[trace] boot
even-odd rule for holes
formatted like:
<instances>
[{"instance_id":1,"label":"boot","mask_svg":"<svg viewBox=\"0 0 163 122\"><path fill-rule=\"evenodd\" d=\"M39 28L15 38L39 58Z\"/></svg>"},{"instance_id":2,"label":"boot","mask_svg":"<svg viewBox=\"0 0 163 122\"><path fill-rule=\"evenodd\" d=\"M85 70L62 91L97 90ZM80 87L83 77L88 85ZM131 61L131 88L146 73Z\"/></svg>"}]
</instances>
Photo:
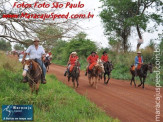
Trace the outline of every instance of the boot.
<instances>
[{"instance_id":1,"label":"boot","mask_svg":"<svg viewBox=\"0 0 163 122\"><path fill-rule=\"evenodd\" d=\"M44 76L42 76L41 81L42 84L46 84L46 80Z\"/></svg>"},{"instance_id":2,"label":"boot","mask_svg":"<svg viewBox=\"0 0 163 122\"><path fill-rule=\"evenodd\" d=\"M24 78L23 76L23 83L27 83L28 81L28 79L26 75Z\"/></svg>"},{"instance_id":3,"label":"boot","mask_svg":"<svg viewBox=\"0 0 163 122\"><path fill-rule=\"evenodd\" d=\"M68 75L67 74L67 71L65 71L64 76Z\"/></svg>"}]
</instances>

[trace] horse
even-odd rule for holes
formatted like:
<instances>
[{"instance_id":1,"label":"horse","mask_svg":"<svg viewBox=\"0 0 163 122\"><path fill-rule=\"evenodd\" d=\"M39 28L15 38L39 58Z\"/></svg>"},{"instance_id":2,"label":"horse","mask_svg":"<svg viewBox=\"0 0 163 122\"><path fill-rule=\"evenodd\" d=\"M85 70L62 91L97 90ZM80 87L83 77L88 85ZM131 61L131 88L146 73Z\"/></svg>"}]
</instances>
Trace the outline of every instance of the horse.
<instances>
[{"instance_id":1,"label":"horse","mask_svg":"<svg viewBox=\"0 0 163 122\"><path fill-rule=\"evenodd\" d=\"M98 75L98 80L99 82L101 78L102 80L102 76L104 72L104 68L103 63L101 59L98 59L97 62L98 66L99 64Z\"/></svg>"},{"instance_id":2,"label":"horse","mask_svg":"<svg viewBox=\"0 0 163 122\"><path fill-rule=\"evenodd\" d=\"M93 86L95 83L95 87L97 90L97 77L99 81L101 79L97 76L99 76L101 72L100 72L101 70L101 66L98 64L96 64L93 68L92 70L88 70L88 78L90 86ZM93 80L95 77L95 81ZM92 81L93 81L93 82L92 83Z\"/></svg>"},{"instance_id":3,"label":"horse","mask_svg":"<svg viewBox=\"0 0 163 122\"><path fill-rule=\"evenodd\" d=\"M108 83L110 79L110 75L112 70L113 70L113 66L112 62L108 62L110 61L104 63L104 84L108 84ZM107 82L106 79L106 74L108 77Z\"/></svg>"},{"instance_id":4,"label":"horse","mask_svg":"<svg viewBox=\"0 0 163 122\"><path fill-rule=\"evenodd\" d=\"M48 73L50 62L50 60L48 58L47 56L44 62L45 67L46 67Z\"/></svg>"},{"instance_id":5,"label":"horse","mask_svg":"<svg viewBox=\"0 0 163 122\"><path fill-rule=\"evenodd\" d=\"M27 76L28 82L31 89L31 95L34 91L35 89L36 93L37 94L38 94L39 86L41 82L42 69L41 68L38 63L37 63L33 60L26 60L24 64L24 69L22 74L24 78L25 77Z\"/></svg>"},{"instance_id":6,"label":"horse","mask_svg":"<svg viewBox=\"0 0 163 122\"><path fill-rule=\"evenodd\" d=\"M73 86L75 89L75 80L76 82L76 88L78 88L79 84L79 79L80 71L79 67L80 65L78 59L75 63L75 66L74 64L73 68L71 72L69 70L68 77L68 81L70 81L70 77L72 77Z\"/></svg>"},{"instance_id":7,"label":"horse","mask_svg":"<svg viewBox=\"0 0 163 122\"><path fill-rule=\"evenodd\" d=\"M151 74L153 72L152 69L153 68L151 63L149 64L138 64L137 71L137 76L139 76L140 80L141 83L137 86L140 87L142 84L142 88L144 88L144 85L147 74L148 69L149 70ZM135 70L135 66L133 65L131 65L130 70L132 76L131 80L130 85L132 85L132 81L133 81L135 86L136 88L135 77L136 77Z\"/></svg>"}]
</instances>

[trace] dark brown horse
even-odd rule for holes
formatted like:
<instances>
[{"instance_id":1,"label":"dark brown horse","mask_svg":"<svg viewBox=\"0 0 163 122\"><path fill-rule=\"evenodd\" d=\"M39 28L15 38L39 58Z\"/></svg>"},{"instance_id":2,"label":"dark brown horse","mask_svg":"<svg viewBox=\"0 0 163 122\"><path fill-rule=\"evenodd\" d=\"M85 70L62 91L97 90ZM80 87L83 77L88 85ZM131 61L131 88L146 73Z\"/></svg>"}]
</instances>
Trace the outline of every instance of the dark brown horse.
<instances>
[{"instance_id":1,"label":"dark brown horse","mask_svg":"<svg viewBox=\"0 0 163 122\"><path fill-rule=\"evenodd\" d=\"M138 86L139 88L142 84L142 88L144 88L145 79L146 79L148 69L149 70L151 74L152 72L152 64L151 63L149 64L142 64L140 65L140 69L137 69L137 74L136 76L134 65L131 66L130 71L132 75L132 76L131 80L130 85L132 85L132 81L133 81L135 86L136 88L135 77L138 76L139 76L141 82Z\"/></svg>"},{"instance_id":2,"label":"dark brown horse","mask_svg":"<svg viewBox=\"0 0 163 122\"><path fill-rule=\"evenodd\" d=\"M44 64L46 68L46 69L48 73L50 62L50 60L48 58L47 56L44 62Z\"/></svg>"},{"instance_id":3,"label":"dark brown horse","mask_svg":"<svg viewBox=\"0 0 163 122\"><path fill-rule=\"evenodd\" d=\"M105 70L104 75L104 84L108 84L108 83L110 79L110 75L112 70L113 70L113 66L112 62L107 61L109 62L104 63L104 72ZM107 82L106 79L106 74L108 77Z\"/></svg>"},{"instance_id":4,"label":"dark brown horse","mask_svg":"<svg viewBox=\"0 0 163 122\"><path fill-rule=\"evenodd\" d=\"M39 86L41 82L41 76L42 72L41 68L38 63L37 63L33 60L27 60L26 62L25 60L24 66L23 75L22 73L23 77L26 77L27 75L29 85L31 89L31 92L32 94L35 89L36 93L37 94L38 94Z\"/></svg>"},{"instance_id":5,"label":"dark brown horse","mask_svg":"<svg viewBox=\"0 0 163 122\"><path fill-rule=\"evenodd\" d=\"M78 88L79 84L80 69L80 67L79 69L80 65L78 59L75 63L75 64L71 72L68 73L68 81L70 81L70 76L72 79L74 89L76 85L76 88ZM75 86L75 82L76 80L76 84Z\"/></svg>"}]
</instances>

